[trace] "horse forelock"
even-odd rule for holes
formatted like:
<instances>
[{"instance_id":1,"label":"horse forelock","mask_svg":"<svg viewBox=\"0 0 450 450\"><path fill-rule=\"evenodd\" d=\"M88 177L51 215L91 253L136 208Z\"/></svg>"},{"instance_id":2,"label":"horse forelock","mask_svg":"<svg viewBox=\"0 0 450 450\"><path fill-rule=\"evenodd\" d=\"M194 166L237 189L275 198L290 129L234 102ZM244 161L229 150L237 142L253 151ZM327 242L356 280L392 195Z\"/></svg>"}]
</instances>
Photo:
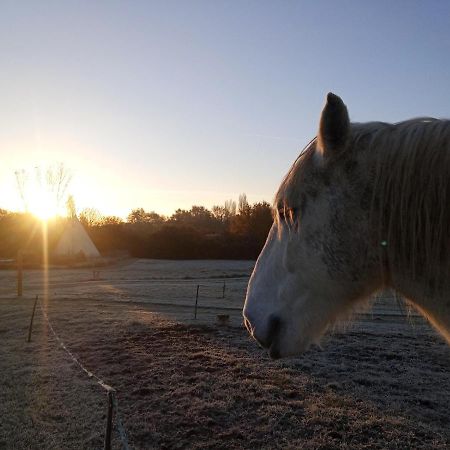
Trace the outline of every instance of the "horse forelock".
<instances>
[{"instance_id":1,"label":"horse forelock","mask_svg":"<svg viewBox=\"0 0 450 450\"><path fill-rule=\"evenodd\" d=\"M278 211L282 210L286 213L292 208L298 206L298 204L302 187L302 182L301 178L305 168L308 164L315 153L317 137L315 137L307 144L296 159L281 183L279 188L275 196L273 204L275 220L279 220L279 216Z\"/></svg>"}]
</instances>

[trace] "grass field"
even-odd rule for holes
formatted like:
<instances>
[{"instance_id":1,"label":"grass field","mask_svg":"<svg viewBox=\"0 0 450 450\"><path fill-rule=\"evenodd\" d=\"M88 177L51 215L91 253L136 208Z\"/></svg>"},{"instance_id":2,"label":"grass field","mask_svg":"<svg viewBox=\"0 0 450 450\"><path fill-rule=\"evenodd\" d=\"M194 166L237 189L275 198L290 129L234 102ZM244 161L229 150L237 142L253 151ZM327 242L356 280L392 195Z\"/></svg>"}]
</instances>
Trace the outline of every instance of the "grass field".
<instances>
[{"instance_id":1,"label":"grass field","mask_svg":"<svg viewBox=\"0 0 450 450\"><path fill-rule=\"evenodd\" d=\"M106 396L104 391L76 365L60 346L51 332L41 310L37 309L31 343L26 342L34 295L38 294L56 333L85 366L117 390L119 409L132 448L252 448L361 449L384 448L450 448L450 349L421 319L403 317L394 302L378 302L373 313L358 316L354 325L325 339L323 352L315 347L300 358L280 361L270 361L248 336L241 325L240 310L252 262L212 261L142 261L137 260L102 269L98 281L90 270L50 270L48 300L44 300L43 274L39 270L25 273L25 295L21 300L14 297L15 273L0 271L0 449L57 449L102 448L106 417ZM230 326L216 325L217 313L230 314ZM197 284L200 288L198 320L192 318ZM113 448L122 448L117 433L113 431Z\"/></svg>"}]
</instances>

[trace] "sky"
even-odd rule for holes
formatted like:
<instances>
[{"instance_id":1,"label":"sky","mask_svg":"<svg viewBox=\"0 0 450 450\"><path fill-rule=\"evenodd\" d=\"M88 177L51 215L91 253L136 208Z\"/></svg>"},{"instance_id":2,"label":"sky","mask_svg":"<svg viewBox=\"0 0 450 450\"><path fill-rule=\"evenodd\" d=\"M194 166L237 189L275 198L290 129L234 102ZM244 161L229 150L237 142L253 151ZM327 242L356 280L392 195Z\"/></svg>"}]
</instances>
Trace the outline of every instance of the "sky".
<instances>
[{"instance_id":1,"label":"sky","mask_svg":"<svg viewBox=\"0 0 450 450\"><path fill-rule=\"evenodd\" d=\"M398 121L417 116L450 117L450 2L442 0L418 1L249 1L38 1L2 1L0 8L0 208L15 210L22 208L13 172L62 162L73 174L68 193L73 194L78 209L94 207L104 214L124 216L137 207L170 215L175 209L201 205L211 207L246 192L249 201L272 200L279 183L302 148L315 135L326 92L331 91L341 96L349 109L351 120L360 122L371 120Z\"/></svg>"}]
</instances>

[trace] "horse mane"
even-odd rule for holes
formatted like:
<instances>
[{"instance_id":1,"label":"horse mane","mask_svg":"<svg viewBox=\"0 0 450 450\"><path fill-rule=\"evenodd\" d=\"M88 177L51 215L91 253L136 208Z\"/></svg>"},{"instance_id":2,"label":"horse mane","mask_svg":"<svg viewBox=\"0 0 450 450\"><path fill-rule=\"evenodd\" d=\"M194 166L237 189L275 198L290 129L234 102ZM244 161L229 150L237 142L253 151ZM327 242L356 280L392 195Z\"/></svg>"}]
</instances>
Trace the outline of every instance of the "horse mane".
<instances>
[{"instance_id":1,"label":"horse mane","mask_svg":"<svg viewBox=\"0 0 450 450\"><path fill-rule=\"evenodd\" d=\"M353 157L366 158L368 170L364 174L372 194L370 217L375 241L379 249L379 259L383 264L383 273L395 273L428 286L430 296L443 289L450 280L450 121L424 117L409 120L393 124L382 122L352 123L348 149ZM316 137L306 145L284 178L274 200L274 209L283 211L290 225L294 222L290 208L293 198L297 198L301 183L302 172L316 152ZM279 214L275 214L275 220L279 220ZM389 285L389 274L385 280Z\"/></svg>"},{"instance_id":2,"label":"horse mane","mask_svg":"<svg viewBox=\"0 0 450 450\"><path fill-rule=\"evenodd\" d=\"M445 283L449 283L450 274L450 121L431 118L417 118L394 124L375 122L360 124L352 124L352 139L354 148L363 147L369 160L375 159L374 169L370 177L373 188L372 208L371 217L376 218L375 228L380 248L380 257L388 266L388 270L409 278L414 281L425 282L430 289L430 295L444 287Z\"/></svg>"}]
</instances>

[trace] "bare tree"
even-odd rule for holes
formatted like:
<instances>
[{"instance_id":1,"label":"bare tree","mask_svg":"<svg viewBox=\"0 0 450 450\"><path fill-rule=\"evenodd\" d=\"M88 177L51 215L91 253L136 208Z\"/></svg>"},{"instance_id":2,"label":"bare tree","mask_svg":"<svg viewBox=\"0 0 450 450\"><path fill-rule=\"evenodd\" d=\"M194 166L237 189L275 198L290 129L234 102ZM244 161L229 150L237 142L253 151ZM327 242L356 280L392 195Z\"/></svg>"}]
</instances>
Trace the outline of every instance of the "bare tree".
<instances>
[{"instance_id":1,"label":"bare tree","mask_svg":"<svg viewBox=\"0 0 450 450\"><path fill-rule=\"evenodd\" d=\"M221 222L224 222L226 218L226 208L222 206L216 205L214 205L211 209L211 210L213 217Z\"/></svg>"},{"instance_id":2,"label":"bare tree","mask_svg":"<svg viewBox=\"0 0 450 450\"><path fill-rule=\"evenodd\" d=\"M34 169L34 177L30 175L26 170L22 169L15 171L16 182L18 191L26 211L29 209L29 202L32 189L38 188L44 191L52 197L56 210L60 208L68 187L72 179L72 176L69 170L65 167L63 163L58 163L53 166L49 166L43 169L37 165ZM33 177L34 181L31 186L29 181L33 181Z\"/></svg>"},{"instance_id":3,"label":"bare tree","mask_svg":"<svg viewBox=\"0 0 450 450\"><path fill-rule=\"evenodd\" d=\"M251 210L250 204L248 202L247 197L245 193L244 193L240 195L239 196L238 207L238 211L240 215L249 215Z\"/></svg>"},{"instance_id":4,"label":"bare tree","mask_svg":"<svg viewBox=\"0 0 450 450\"><path fill-rule=\"evenodd\" d=\"M66 168L63 163L58 163L54 166L47 167L46 172L46 183L47 187L53 194L55 198L55 203L57 208L59 208L69 185L72 179L72 175L69 169Z\"/></svg>"},{"instance_id":5,"label":"bare tree","mask_svg":"<svg viewBox=\"0 0 450 450\"><path fill-rule=\"evenodd\" d=\"M229 216L233 216L236 215L237 208L236 206L236 202L230 199L230 200L225 201L225 202L224 206L227 211L227 215Z\"/></svg>"},{"instance_id":6,"label":"bare tree","mask_svg":"<svg viewBox=\"0 0 450 450\"><path fill-rule=\"evenodd\" d=\"M77 216L75 203L74 199L72 195L69 195L67 199L66 204L67 216L72 219L76 218Z\"/></svg>"},{"instance_id":7,"label":"bare tree","mask_svg":"<svg viewBox=\"0 0 450 450\"><path fill-rule=\"evenodd\" d=\"M131 211L127 218L127 222L136 224L138 223L143 224L141 223L160 224L166 220L165 217L160 215L153 211L147 212L142 208L136 208Z\"/></svg>"},{"instance_id":8,"label":"bare tree","mask_svg":"<svg viewBox=\"0 0 450 450\"><path fill-rule=\"evenodd\" d=\"M124 223L123 219L117 216L112 216L114 215L110 216L102 216L100 220L100 225L104 226L107 225L119 225Z\"/></svg>"},{"instance_id":9,"label":"bare tree","mask_svg":"<svg viewBox=\"0 0 450 450\"><path fill-rule=\"evenodd\" d=\"M15 171L15 174L17 186L18 191L24 207L26 212L27 210L28 212L28 206L26 190L27 183L29 178L25 170L23 169Z\"/></svg>"},{"instance_id":10,"label":"bare tree","mask_svg":"<svg viewBox=\"0 0 450 450\"><path fill-rule=\"evenodd\" d=\"M236 202L232 200L226 200L223 207L218 205L213 206L211 211L213 216L218 220L224 223L226 222L232 217L236 215Z\"/></svg>"},{"instance_id":11,"label":"bare tree","mask_svg":"<svg viewBox=\"0 0 450 450\"><path fill-rule=\"evenodd\" d=\"M81 222L85 225L90 227L100 225L102 222L102 216L98 210L94 208L85 208L80 212L79 216L80 222Z\"/></svg>"}]
</instances>

